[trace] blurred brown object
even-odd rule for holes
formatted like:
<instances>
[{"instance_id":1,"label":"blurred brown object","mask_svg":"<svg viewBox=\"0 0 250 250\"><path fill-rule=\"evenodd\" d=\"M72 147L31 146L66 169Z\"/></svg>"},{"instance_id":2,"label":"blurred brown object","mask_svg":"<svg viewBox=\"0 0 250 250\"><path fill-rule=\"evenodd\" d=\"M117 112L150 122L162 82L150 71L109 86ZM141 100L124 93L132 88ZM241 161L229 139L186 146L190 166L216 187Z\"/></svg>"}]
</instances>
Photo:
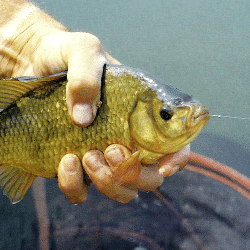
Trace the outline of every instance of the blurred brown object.
<instances>
[{"instance_id":1,"label":"blurred brown object","mask_svg":"<svg viewBox=\"0 0 250 250\"><path fill-rule=\"evenodd\" d=\"M49 250L49 236L50 222L49 218L46 198L46 194L45 179L40 177L37 177L32 186L35 207L36 209L37 217L39 225L39 249L42 250Z\"/></svg>"}]
</instances>

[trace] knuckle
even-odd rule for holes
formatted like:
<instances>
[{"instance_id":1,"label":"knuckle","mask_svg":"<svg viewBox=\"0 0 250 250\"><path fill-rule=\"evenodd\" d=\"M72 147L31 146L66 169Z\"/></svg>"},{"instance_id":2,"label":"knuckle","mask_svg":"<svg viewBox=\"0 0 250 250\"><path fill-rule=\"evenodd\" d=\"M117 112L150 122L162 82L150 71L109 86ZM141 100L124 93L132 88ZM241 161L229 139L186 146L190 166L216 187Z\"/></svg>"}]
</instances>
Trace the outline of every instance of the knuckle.
<instances>
[{"instance_id":1,"label":"knuckle","mask_svg":"<svg viewBox=\"0 0 250 250\"><path fill-rule=\"evenodd\" d=\"M85 37L85 38L89 43L98 47L101 47L101 43L99 39L95 36L89 33L83 33Z\"/></svg>"},{"instance_id":2,"label":"knuckle","mask_svg":"<svg viewBox=\"0 0 250 250\"><path fill-rule=\"evenodd\" d=\"M66 99L73 98L73 99L90 100L95 100L100 93L100 84L97 80L96 82L96 77L92 75L84 73L80 74L78 74L76 79L75 75L72 76L68 75L68 82L66 86Z\"/></svg>"},{"instance_id":3,"label":"knuckle","mask_svg":"<svg viewBox=\"0 0 250 250\"><path fill-rule=\"evenodd\" d=\"M100 49L102 48L101 42L100 41L96 36L89 33L81 32L76 32L74 33L73 34L72 41L76 44L84 44L89 47L91 48L95 48Z\"/></svg>"}]
</instances>

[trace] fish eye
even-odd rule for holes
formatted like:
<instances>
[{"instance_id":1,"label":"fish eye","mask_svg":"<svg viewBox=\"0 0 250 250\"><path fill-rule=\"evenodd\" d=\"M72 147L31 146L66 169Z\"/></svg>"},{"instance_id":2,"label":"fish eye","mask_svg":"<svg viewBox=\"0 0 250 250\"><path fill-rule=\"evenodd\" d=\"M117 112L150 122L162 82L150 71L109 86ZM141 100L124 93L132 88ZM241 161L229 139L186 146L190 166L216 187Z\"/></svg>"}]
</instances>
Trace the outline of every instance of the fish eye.
<instances>
[{"instance_id":1,"label":"fish eye","mask_svg":"<svg viewBox=\"0 0 250 250\"><path fill-rule=\"evenodd\" d=\"M168 106L163 106L160 111L160 114L161 118L165 120L166 121L170 120L172 116L172 109Z\"/></svg>"}]
</instances>

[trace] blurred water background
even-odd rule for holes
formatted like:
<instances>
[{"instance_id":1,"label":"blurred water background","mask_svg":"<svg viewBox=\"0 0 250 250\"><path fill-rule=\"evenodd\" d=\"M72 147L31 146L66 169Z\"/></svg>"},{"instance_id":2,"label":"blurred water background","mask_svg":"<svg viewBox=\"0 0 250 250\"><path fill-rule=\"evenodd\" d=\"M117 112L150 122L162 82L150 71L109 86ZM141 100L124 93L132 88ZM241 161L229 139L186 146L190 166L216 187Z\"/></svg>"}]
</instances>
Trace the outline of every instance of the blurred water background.
<instances>
[{"instance_id":1,"label":"blurred water background","mask_svg":"<svg viewBox=\"0 0 250 250\"><path fill-rule=\"evenodd\" d=\"M33 0L42 8L73 31L89 31L100 39L105 49L114 57L127 66L143 69L194 96L208 107L212 114L216 114L240 117L250 117L250 69L250 1L222 0L185 0L129 0L125 1L113 0L106 1L100 0ZM121 238L114 234L102 234L109 227L115 232L125 229L125 233L141 233L161 245L163 249L196 249L193 245L195 241L190 239L190 233L180 221L169 205L164 204L151 192L140 192L136 199L125 205L118 204L100 194L93 186L87 200L83 205L73 206L66 199L57 186L57 181L53 180L46 180L46 192L50 221L50 249L122 249L136 249L136 244L142 249L161 249L146 247L140 239L137 243L134 238L121 243ZM199 174L189 173L184 170L165 181L159 190L182 215L190 221L208 249L250 249L249 226L249 207L248 200L244 200L244 196L237 197L234 191L223 191L227 186ZM192 151L205 155L229 166L250 177L250 120L211 118L208 124L191 146ZM12 206L6 196L0 195L0 249L38 249L39 229L31 189L22 202ZM96 227L101 229L92 232Z\"/></svg>"},{"instance_id":2,"label":"blurred water background","mask_svg":"<svg viewBox=\"0 0 250 250\"><path fill-rule=\"evenodd\" d=\"M222 0L191 0L187 1L181 0L160 0L156 1L144 0L131 0L123 1L111 0L107 1L99 0L90 1L84 0L34 0L37 4L73 31L83 31L90 32L98 37L107 51L114 57L127 66L143 69L194 96L208 107L212 114L217 114L238 117L250 117L250 69L250 1ZM212 158L233 168L250 177L250 120L242 120L222 118L212 118L199 137L192 144L191 150Z\"/></svg>"}]
</instances>

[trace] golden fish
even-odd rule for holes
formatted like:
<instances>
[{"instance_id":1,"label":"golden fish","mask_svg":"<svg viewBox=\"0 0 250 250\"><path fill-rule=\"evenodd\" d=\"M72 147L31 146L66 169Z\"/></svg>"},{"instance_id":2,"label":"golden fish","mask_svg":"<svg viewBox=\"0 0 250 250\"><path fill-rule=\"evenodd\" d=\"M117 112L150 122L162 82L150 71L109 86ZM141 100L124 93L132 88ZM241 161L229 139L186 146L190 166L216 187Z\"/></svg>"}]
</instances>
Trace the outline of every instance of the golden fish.
<instances>
[{"instance_id":1,"label":"golden fish","mask_svg":"<svg viewBox=\"0 0 250 250\"><path fill-rule=\"evenodd\" d=\"M0 155L0 184L4 192L14 204L23 198L36 177L40 176L48 178L56 177L59 163L62 156L68 153L76 154L80 159L88 150L95 149L104 151L107 146L114 143L119 143L136 153L134 157L138 157L143 164L154 164L165 154L176 152L189 143L194 140L209 119L209 113L206 107L197 101L193 100L191 96L140 70L122 66L107 66L104 69L101 92L101 105L93 123L86 128L80 128L72 124L67 111L65 94L67 79L67 71L47 77L23 77L0 81L0 144L1 148ZM114 174L116 179L121 177L126 169L121 165Z\"/></svg>"}]
</instances>

